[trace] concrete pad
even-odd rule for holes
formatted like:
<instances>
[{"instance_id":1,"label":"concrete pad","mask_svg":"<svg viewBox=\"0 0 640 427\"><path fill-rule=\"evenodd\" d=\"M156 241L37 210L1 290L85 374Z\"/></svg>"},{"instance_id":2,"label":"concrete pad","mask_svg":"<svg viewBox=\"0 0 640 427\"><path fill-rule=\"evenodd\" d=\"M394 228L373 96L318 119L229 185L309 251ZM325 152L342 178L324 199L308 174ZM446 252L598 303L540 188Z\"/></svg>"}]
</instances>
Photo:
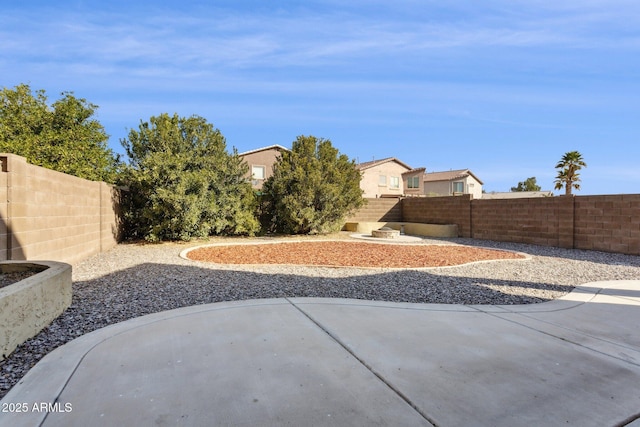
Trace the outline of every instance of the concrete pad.
<instances>
[{"instance_id":1,"label":"concrete pad","mask_svg":"<svg viewBox=\"0 0 640 427\"><path fill-rule=\"evenodd\" d=\"M589 299L596 302L566 305L564 300L535 305L538 310L523 314L506 311L505 306L492 308L504 310L502 314L461 310L457 313L431 310L398 310L392 303L387 308L351 305L330 305L299 299L291 300L375 372L401 393L436 425L526 426L531 425L619 425L640 415L640 333L637 327L640 322L640 310L633 304L611 306L599 292L592 292ZM622 292L626 296L635 289L640 290L640 283L636 281ZM524 306L512 306L514 311Z\"/></svg>"},{"instance_id":2,"label":"concrete pad","mask_svg":"<svg viewBox=\"0 0 640 427\"><path fill-rule=\"evenodd\" d=\"M588 283L560 300L525 306L470 306L418 304L336 299L302 298L246 301L196 306L145 316L105 328L68 343L46 356L0 403L4 405L26 403L27 413L1 413L0 426L137 425L367 425L510 426L553 425L603 426L638 425L640 418L640 322L638 300L640 281Z\"/></svg>"},{"instance_id":3,"label":"concrete pad","mask_svg":"<svg viewBox=\"0 0 640 427\"><path fill-rule=\"evenodd\" d=\"M0 425L25 426L208 425L250 426L261 425L430 425L419 413L294 307L282 299L256 304L214 304L205 309L185 313L175 310L146 322L125 322L106 335L101 330L92 337L86 336L82 350L76 346L73 353L60 349L64 354L46 356L77 365L65 381L57 395L36 392L36 397L19 384L2 402L59 402L62 409L43 414L32 411L26 414L11 414L0 421ZM31 388L47 378L41 370L28 373L37 381L30 381Z\"/></svg>"}]
</instances>

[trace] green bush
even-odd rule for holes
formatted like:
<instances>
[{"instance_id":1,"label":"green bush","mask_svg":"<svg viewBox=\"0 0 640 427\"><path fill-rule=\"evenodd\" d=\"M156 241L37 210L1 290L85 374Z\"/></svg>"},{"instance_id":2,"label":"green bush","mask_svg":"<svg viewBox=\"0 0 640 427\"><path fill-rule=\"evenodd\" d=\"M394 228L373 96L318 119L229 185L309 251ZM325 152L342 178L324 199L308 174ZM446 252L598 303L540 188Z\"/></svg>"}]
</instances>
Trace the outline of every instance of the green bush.
<instances>
[{"instance_id":1,"label":"green bush","mask_svg":"<svg viewBox=\"0 0 640 427\"><path fill-rule=\"evenodd\" d=\"M329 140L310 136L300 136L293 142L291 151L285 151L274 165L273 175L266 180L263 189L265 199L262 203L268 211L268 228L272 231L296 234L307 234L326 233L339 230L345 217L352 211L362 206L363 200L360 185L361 176L354 162L334 148Z\"/></svg>"},{"instance_id":2,"label":"green bush","mask_svg":"<svg viewBox=\"0 0 640 427\"><path fill-rule=\"evenodd\" d=\"M49 105L45 91L39 90L33 93L29 85L21 84L12 89L3 88L0 92L0 152L6 152L24 156L29 163L87 179L114 183L121 165L118 157L107 146L108 137L103 127L94 117L97 106L88 102L84 99L75 97L72 92L62 92L62 98Z\"/></svg>"},{"instance_id":3,"label":"green bush","mask_svg":"<svg viewBox=\"0 0 640 427\"><path fill-rule=\"evenodd\" d=\"M212 235L252 235L258 230L259 224L255 217L256 201L246 175L249 169L235 151L230 155L226 150L226 143L222 134L204 119L197 116L185 118L163 114L140 124L138 131L131 130L127 139L121 141L130 160L130 164L123 175L123 183L130 188L125 197L125 231L129 238L143 238L149 241L168 240L185 240Z\"/></svg>"}]
</instances>

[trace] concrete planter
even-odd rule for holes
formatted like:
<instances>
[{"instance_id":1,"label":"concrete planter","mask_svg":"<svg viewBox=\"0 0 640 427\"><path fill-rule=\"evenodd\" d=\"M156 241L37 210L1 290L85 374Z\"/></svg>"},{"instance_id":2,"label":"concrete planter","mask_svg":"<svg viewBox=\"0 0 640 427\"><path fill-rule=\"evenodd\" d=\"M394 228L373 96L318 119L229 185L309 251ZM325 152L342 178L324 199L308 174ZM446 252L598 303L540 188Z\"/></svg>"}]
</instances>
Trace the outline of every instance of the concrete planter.
<instances>
[{"instance_id":1,"label":"concrete planter","mask_svg":"<svg viewBox=\"0 0 640 427\"><path fill-rule=\"evenodd\" d=\"M42 271L18 282L0 289L0 360L5 359L16 347L35 335L47 326L71 304L72 294L71 265L65 263L50 261L2 261L0 265L3 273L30 270L34 269Z\"/></svg>"},{"instance_id":2,"label":"concrete planter","mask_svg":"<svg viewBox=\"0 0 640 427\"><path fill-rule=\"evenodd\" d=\"M459 236L458 227L456 224L429 224L405 222L350 222L345 224L342 230L370 235L375 230L385 226L397 230L404 230L404 234L416 236L431 237L454 238Z\"/></svg>"}]
</instances>

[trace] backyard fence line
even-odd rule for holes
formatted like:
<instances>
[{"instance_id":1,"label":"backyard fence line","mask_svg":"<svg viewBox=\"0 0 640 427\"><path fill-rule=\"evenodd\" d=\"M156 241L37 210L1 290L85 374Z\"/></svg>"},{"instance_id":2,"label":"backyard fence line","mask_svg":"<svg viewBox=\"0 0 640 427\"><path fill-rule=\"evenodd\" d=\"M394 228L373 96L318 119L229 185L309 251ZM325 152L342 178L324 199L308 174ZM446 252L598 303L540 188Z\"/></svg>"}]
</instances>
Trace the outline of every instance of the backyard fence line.
<instances>
[{"instance_id":1,"label":"backyard fence line","mask_svg":"<svg viewBox=\"0 0 640 427\"><path fill-rule=\"evenodd\" d=\"M407 197L392 203L383 199L368 199L367 206L354 214L346 222L371 221L384 222L386 217L401 215L401 222L444 224L458 224L459 237L466 237L499 241L534 244L566 248L571 248L640 255L640 194L622 194L620 195L564 196L540 198L504 199L473 199L470 195L439 197Z\"/></svg>"},{"instance_id":2,"label":"backyard fence line","mask_svg":"<svg viewBox=\"0 0 640 427\"><path fill-rule=\"evenodd\" d=\"M30 164L23 157L12 154L0 154L0 260L48 260L75 263L97 253L110 249L116 245L120 236L120 193L116 188L103 182L91 181Z\"/></svg>"}]
</instances>

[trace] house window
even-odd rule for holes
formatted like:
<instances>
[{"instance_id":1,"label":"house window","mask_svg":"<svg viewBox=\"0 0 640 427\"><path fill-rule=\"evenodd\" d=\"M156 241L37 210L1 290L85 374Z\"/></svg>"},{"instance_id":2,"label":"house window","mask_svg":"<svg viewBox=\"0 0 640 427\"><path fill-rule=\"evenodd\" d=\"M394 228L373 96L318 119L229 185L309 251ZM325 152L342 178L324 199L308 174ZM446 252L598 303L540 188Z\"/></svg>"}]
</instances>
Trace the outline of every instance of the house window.
<instances>
[{"instance_id":1,"label":"house window","mask_svg":"<svg viewBox=\"0 0 640 427\"><path fill-rule=\"evenodd\" d=\"M255 180L264 180L265 178L265 166L252 166L252 179Z\"/></svg>"},{"instance_id":2,"label":"house window","mask_svg":"<svg viewBox=\"0 0 640 427\"><path fill-rule=\"evenodd\" d=\"M387 184L387 179L386 175L379 175L379 186L386 186Z\"/></svg>"},{"instance_id":3,"label":"house window","mask_svg":"<svg viewBox=\"0 0 640 427\"><path fill-rule=\"evenodd\" d=\"M412 176L414 177L409 177L407 181L407 188L411 188L415 189L419 188L419 176Z\"/></svg>"},{"instance_id":4,"label":"house window","mask_svg":"<svg viewBox=\"0 0 640 427\"><path fill-rule=\"evenodd\" d=\"M453 192L456 193L464 193L464 182L453 182Z\"/></svg>"},{"instance_id":5,"label":"house window","mask_svg":"<svg viewBox=\"0 0 640 427\"><path fill-rule=\"evenodd\" d=\"M398 189L400 180L399 177L392 177L394 176L390 177L390 188L394 189Z\"/></svg>"}]
</instances>

